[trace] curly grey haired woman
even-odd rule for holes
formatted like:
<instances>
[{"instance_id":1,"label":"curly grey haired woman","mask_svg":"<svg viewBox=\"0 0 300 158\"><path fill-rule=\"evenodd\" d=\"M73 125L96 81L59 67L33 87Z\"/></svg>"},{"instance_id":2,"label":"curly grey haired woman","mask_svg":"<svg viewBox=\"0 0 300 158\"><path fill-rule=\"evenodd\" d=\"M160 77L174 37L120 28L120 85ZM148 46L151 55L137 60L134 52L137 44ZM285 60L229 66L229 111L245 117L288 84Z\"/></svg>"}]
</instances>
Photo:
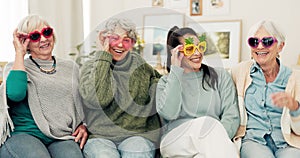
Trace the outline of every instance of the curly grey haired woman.
<instances>
[{"instance_id":1,"label":"curly grey haired woman","mask_svg":"<svg viewBox=\"0 0 300 158\"><path fill-rule=\"evenodd\" d=\"M84 110L86 117L88 129L91 134L84 149L84 153L86 157L109 157L111 158L128 157L132 158L137 157L149 158L154 157L156 149L155 144L159 143L160 131L160 120L155 110L155 95L156 85L161 75L154 69L138 54L132 51L137 35L135 24L126 19L109 19L106 24L104 30L99 33L99 41L102 49L94 54L81 68L80 81L80 91L85 103Z\"/></svg>"}]
</instances>

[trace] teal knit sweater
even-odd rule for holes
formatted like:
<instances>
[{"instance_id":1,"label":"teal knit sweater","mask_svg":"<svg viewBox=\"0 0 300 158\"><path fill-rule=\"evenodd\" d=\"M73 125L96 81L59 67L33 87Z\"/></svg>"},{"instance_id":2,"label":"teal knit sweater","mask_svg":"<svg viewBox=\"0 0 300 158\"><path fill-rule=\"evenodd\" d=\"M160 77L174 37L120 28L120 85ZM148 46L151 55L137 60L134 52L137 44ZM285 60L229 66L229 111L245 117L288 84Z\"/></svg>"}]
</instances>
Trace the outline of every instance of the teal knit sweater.
<instances>
[{"instance_id":1,"label":"teal knit sweater","mask_svg":"<svg viewBox=\"0 0 300 158\"><path fill-rule=\"evenodd\" d=\"M84 100L85 105L84 110L86 118L87 127L91 133L90 137L97 137L109 139L115 142L119 142L130 136L142 136L149 139L154 142L158 143L160 134L160 123L158 115L155 109L155 93L157 83L161 75L148 64L145 61L140 55L130 52L122 61L116 62L112 62L112 55L106 52L99 52L84 64L80 71L80 92Z\"/></svg>"},{"instance_id":2,"label":"teal knit sweater","mask_svg":"<svg viewBox=\"0 0 300 158\"><path fill-rule=\"evenodd\" d=\"M209 87L206 83L202 83L203 73L202 69L198 72L185 73L183 68L176 66L171 66L171 70L169 74L162 77L158 83L157 90L157 110L161 117L168 121L167 122L164 133L165 134L187 121L204 116L209 116L219 120L226 130L230 140L234 136L239 126L240 119L239 115L237 95L234 83L231 78L229 73L224 68L214 68L214 69L218 75L218 82L216 85L216 90ZM206 91L202 86L204 84L205 84Z\"/></svg>"}]
</instances>

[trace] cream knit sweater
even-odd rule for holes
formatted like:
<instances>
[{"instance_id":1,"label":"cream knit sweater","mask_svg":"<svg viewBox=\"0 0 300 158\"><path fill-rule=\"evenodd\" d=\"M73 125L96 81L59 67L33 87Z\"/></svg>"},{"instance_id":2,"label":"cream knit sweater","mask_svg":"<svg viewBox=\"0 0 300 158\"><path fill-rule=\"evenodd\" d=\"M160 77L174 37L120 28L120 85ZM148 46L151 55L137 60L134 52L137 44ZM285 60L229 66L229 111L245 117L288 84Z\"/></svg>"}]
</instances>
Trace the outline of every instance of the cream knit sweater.
<instances>
[{"instance_id":1,"label":"cream knit sweater","mask_svg":"<svg viewBox=\"0 0 300 158\"><path fill-rule=\"evenodd\" d=\"M231 70L232 77L236 85L238 96L240 116L241 116L241 121L240 126L234 140L236 144L240 147L241 142L241 138L245 135L247 122L247 114L245 108L244 101L245 93L250 84L251 84L252 80L250 76L250 68L254 61L246 61L241 63ZM281 128L284 138L288 144L295 147L300 148L300 116L296 117L291 116L288 108L284 107L283 112L281 118ZM291 94L297 101L300 101L300 71L294 70L293 71L288 81L286 88L286 92Z\"/></svg>"}]
</instances>

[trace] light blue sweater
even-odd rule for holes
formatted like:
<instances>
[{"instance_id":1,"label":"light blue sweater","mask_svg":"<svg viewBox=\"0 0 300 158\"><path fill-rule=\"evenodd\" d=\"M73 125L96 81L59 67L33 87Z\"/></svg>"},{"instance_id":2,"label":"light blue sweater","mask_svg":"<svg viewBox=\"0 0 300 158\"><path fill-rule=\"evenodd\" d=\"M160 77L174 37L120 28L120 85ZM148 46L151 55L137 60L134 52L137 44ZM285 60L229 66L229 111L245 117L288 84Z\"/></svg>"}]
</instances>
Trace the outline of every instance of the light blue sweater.
<instances>
[{"instance_id":1,"label":"light blue sweater","mask_svg":"<svg viewBox=\"0 0 300 158\"><path fill-rule=\"evenodd\" d=\"M233 138L237 130L240 121L238 107L236 90L233 82L229 74L225 69L215 68L215 70L218 75L218 82L216 90L208 87L208 85L205 86L206 90L203 89L202 85L203 71L188 73L184 73L183 69L173 65L169 74L162 77L159 81L157 88L156 99L157 97L157 111L167 122L165 134L174 128L191 119L203 116L210 116L220 121L225 128L230 138Z\"/></svg>"}]
</instances>

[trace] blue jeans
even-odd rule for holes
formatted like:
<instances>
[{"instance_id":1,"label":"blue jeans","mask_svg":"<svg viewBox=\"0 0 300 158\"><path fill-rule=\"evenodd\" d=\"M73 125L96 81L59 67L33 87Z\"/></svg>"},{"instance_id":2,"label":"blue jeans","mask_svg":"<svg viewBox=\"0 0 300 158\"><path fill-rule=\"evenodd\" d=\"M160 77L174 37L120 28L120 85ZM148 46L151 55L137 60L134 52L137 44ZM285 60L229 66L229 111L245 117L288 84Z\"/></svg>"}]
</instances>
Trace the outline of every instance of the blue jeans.
<instances>
[{"instance_id":1,"label":"blue jeans","mask_svg":"<svg viewBox=\"0 0 300 158\"><path fill-rule=\"evenodd\" d=\"M99 138L94 138L88 139L87 143L85 144L83 152L84 152L84 156L87 158L95 158L99 157L104 158L121 158L119 157L126 158L153 158L155 154L155 145L150 141L149 140L139 136L134 136L128 138L121 142L118 146L113 142L107 139Z\"/></svg>"},{"instance_id":2,"label":"blue jeans","mask_svg":"<svg viewBox=\"0 0 300 158\"><path fill-rule=\"evenodd\" d=\"M4 144L0 147L0 157L3 158L52 158L50 157L57 158L64 158L68 157L77 158L83 158L83 155L80 149L78 144L73 140L62 140L56 141L47 146L46 146L37 138L31 135L27 134L15 134L8 138Z\"/></svg>"},{"instance_id":3,"label":"blue jeans","mask_svg":"<svg viewBox=\"0 0 300 158\"><path fill-rule=\"evenodd\" d=\"M241 158L300 158L300 149L293 147L289 146L285 148L277 148L274 143L273 139L269 136L268 136L264 139L266 139L267 143L266 145L255 142L251 140L247 140L243 141L241 148Z\"/></svg>"}]
</instances>

